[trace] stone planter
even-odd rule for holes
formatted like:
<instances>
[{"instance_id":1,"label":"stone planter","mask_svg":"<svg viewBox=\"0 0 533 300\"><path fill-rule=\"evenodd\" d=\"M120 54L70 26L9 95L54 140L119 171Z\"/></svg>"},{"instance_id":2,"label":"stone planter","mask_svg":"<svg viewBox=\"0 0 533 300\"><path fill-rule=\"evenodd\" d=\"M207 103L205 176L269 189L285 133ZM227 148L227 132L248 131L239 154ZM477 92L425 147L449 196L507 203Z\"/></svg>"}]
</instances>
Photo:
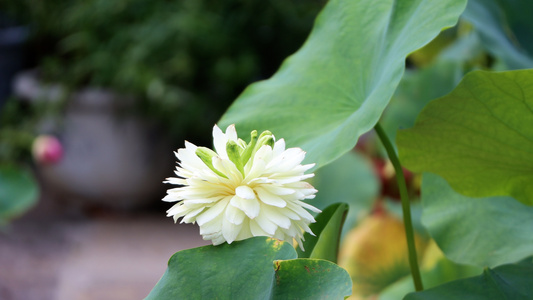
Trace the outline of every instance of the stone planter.
<instances>
[{"instance_id":1,"label":"stone planter","mask_svg":"<svg viewBox=\"0 0 533 300\"><path fill-rule=\"evenodd\" d=\"M138 116L128 113L132 100L106 90L89 88L70 94L64 114L44 121L39 125L38 132L45 134L52 134L58 137L63 147L64 156L57 164L36 165L43 183L59 197L73 205L86 206L101 206L119 209L130 209L159 201L165 193L166 188L162 181L171 174L174 167L172 148L157 128ZM35 72L22 73L16 78L14 88L16 95L28 101L57 101L67 95L60 86L44 86L38 81Z\"/></svg>"}]
</instances>

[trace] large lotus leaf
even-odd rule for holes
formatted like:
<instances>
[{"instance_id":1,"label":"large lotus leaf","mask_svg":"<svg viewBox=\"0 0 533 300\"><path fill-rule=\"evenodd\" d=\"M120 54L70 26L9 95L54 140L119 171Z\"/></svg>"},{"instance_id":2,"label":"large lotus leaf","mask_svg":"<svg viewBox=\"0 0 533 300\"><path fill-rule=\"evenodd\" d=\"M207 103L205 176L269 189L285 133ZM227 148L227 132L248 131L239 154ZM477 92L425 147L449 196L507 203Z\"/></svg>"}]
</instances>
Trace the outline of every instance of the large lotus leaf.
<instances>
[{"instance_id":1,"label":"large lotus leaf","mask_svg":"<svg viewBox=\"0 0 533 300\"><path fill-rule=\"evenodd\" d=\"M466 0L331 0L319 15L310 36L301 49L285 61L279 70L271 79L253 84L247 88L229 109L219 122L222 127L235 123L241 135L247 134L252 130L270 130L279 138L285 138L289 146L298 146L308 152L306 160L321 166L330 162L352 149L360 135L372 129L377 122L402 76L405 66L405 59L408 54L429 42L445 27L454 25L466 4Z\"/></svg>"},{"instance_id":2,"label":"large lotus leaf","mask_svg":"<svg viewBox=\"0 0 533 300\"><path fill-rule=\"evenodd\" d=\"M37 203L39 193L38 184L29 170L12 165L0 165L0 225L7 223L10 220L20 215Z\"/></svg>"},{"instance_id":3,"label":"large lotus leaf","mask_svg":"<svg viewBox=\"0 0 533 300\"><path fill-rule=\"evenodd\" d=\"M533 136L533 70L518 70L498 73L479 71L468 73L453 92L428 104L420 114L413 128L398 132L397 142L401 160L407 168L417 172L430 172L438 174L445 178L455 190L467 196L478 197L509 195L526 204L533 205Z\"/></svg>"},{"instance_id":4,"label":"large lotus leaf","mask_svg":"<svg viewBox=\"0 0 533 300\"><path fill-rule=\"evenodd\" d=\"M329 261L308 259L304 260L296 259L297 255L295 250L290 244L275 239L264 237L255 237L250 239L217 246L207 246L180 251L173 255L169 261L167 270L146 299L164 300L169 299L287 299L285 295L294 296L299 291L304 295L313 295L314 297L336 299L343 298L351 293L351 281L346 271Z\"/></svg>"},{"instance_id":5,"label":"large lotus leaf","mask_svg":"<svg viewBox=\"0 0 533 300\"><path fill-rule=\"evenodd\" d=\"M344 203L338 203L330 206L316 217L316 222L310 225L310 229L314 232L314 236L306 232L304 236L305 240L303 243L305 251L297 249L299 259L300 258L306 258L325 259L335 263L337 263L337 259L341 236L342 229L348 210L348 205Z\"/></svg>"},{"instance_id":6,"label":"large lotus leaf","mask_svg":"<svg viewBox=\"0 0 533 300\"><path fill-rule=\"evenodd\" d=\"M335 203L342 202L349 204L349 209L343 229L343 235L355 226L355 225L360 218L367 215L379 193L379 182L377 176L373 170L370 161L357 152L350 151L337 160L316 171L315 177L309 180L318 191L315 199L309 201L309 203L322 210Z\"/></svg>"},{"instance_id":7,"label":"large lotus leaf","mask_svg":"<svg viewBox=\"0 0 533 300\"><path fill-rule=\"evenodd\" d=\"M469 198L453 191L445 180L435 174L424 174L422 186L423 213L422 221L431 235L448 258L458 263L492 267L507 263L515 262L533 254L533 207L525 205L510 197Z\"/></svg>"},{"instance_id":8,"label":"large lotus leaf","mask_svg":"<svg viewBox=\"0 0 533 300\"><path fill-rule=\"evenodd\" d=\"M275 285L273 288L273 297L267 299L343 299L352 294L352 284L349 274L343 269L337 265L329 261L317 259L293 259L295 260L275 261L276 272L275 279ZM245 299L258 299L252 297L242 298Z\"/></svg>"},{"instance_id":9,"label":"large lotus leaf","mask_svg":"<svg viewBox=\"0 0 533 300\"><path fill-rule=\"evenodd\" d=\"M533 22L531 18L531 14L533 7L533 2L525 0L518 1L510 0L499 1L497 0L469 0L462 17L474 25L474 29L479 35L486 49L495 56L502 59L510 69L516 69L529 68L533 67L533 62L532 53L528 53L525 48L528 47L532 50L531 31L533 28ZM513 30L519 34L513 34ZM517 40L517 36L522 40Z\"/></svg>"},{"instance_id":10,"label":"large lotus leaf","mask_svg":"<svg viewBox=\"0 0 533 300\"><path fill-rule=\"evenodd\" d=\"M420 292L408 294L403 300L441 300L458 299L481 300L524 300L533 299L533 263L521 263L501 266L494 269L485 269L482 275L465 279L455 281L430 289Z\"/></svg>"}]
</instances>

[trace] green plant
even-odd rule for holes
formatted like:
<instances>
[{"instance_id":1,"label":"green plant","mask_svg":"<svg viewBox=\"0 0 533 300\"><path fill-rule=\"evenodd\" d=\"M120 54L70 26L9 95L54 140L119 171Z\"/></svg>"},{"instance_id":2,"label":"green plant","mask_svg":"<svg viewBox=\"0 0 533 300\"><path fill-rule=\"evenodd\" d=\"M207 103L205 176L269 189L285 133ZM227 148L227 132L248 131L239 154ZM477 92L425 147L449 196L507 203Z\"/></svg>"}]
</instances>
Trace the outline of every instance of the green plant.
<instances>
[{"instance_id":1,"label":"green plant","mask_svg":"<svg viewBox=\"0 0 533 300\"><path fill-rule=\"evenodd\" d=\"M322 178L317 181L336 186L321 197L318 184L317 202L309 202L320 208L333 201L344 201L369 211L378 202L351 196L356 187L366 190L356 179L366 172L349 169L346 165L368 170L368 164L351 152L361 136L375 129L378 139L384 146L376 155L387 155L394 167L400 192L411 276L390 285L372 288L382 299L532 299L533 252L531 240L533 162L531 154L533 150L533 69L513 70L532 67L531 40L523 33L533 28L533 23L522 13L531 10L533 4L525 1L470 1L456 0L355 1L333 0L322 11L309 38L299 51L287 59L273 78L250 85L218 122L220 126L235 124L241 136L252 130L268 130L287 141L287 146L300 147L307 152L305 162L316 163L317 178L324 171L331 181ZM421 221L425 231L434 241L425 253L416 253L413 236L418 217L412 213L417 205L410 200L400 161L412 171L425 172L421 188ZM405 58L435 38L443 29L458 26L445 33L447 42L422 49L434 53L424 60L409 59L411 68L405 72ZM341 227L332 209L325 209L326 214L316 216L338 230L323 230L313 242L341 238ZM178 284L169 283L167 272L160 281L167 284L163 290L157 285L149 296L170 300L166 291L178 295L186 291ZM336 243L317 243L305 249L315 255L310 259L331 258L331 249ZM300 286L303 299L328 298L328 292L304 293L305 288L315 288L315 281L310 280ZM221 282L221 275L204 282L214 297L229 282ZM235 269L235 265L216 262L217 270ZM256 295L255 299L276 299L277 294ZM249 251L248 255L260 259L262 252ZM326 168L334 165L340 170L337 174ZM397 127L411 127L396 134ZM170 261L169 270L176 267L175 260ZM243 255L239 244L234 252ZM209 259L201 264L215 266ZM232 282L242 282L249 279L243 277ZM302 279L292 278L293 282L301 283ZM351 183L345 178L354 175ZM187 279L179 276L174 282ZM264 242L257 238L257 246ZM347 295L334 295L339 299ZM276 282L269 278L266 283Z\"/></svg>"},{"instance_id":2,"label":"green plant","mask_svg":"<svg viewBox=\"0 0 533 300\"><path fill-rule=\"evenodd\" d=\"M36 180L33 176L32 172L28 165L31 158L31 146L34 139L34 135L32 129L35 112L32 108L13 99L9 99L5 104L0 111L0 229L5 226L13 219L20 216L34 205L36 204L39 194L39 188Z\"/></svg>"}]
</instances>

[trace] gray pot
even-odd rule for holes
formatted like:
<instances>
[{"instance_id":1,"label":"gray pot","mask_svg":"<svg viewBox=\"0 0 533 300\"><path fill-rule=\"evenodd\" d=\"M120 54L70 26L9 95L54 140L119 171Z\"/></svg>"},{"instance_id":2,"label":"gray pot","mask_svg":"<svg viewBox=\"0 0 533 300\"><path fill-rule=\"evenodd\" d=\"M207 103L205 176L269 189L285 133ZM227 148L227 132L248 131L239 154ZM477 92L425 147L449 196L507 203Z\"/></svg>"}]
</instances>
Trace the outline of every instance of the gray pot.
<instances>
[{"instance_id":1,"label":"gray pot","mask_svg":"<svg viewBox=\"0 0 533 300\"><path fill-rule=\"evenodd\" d=\"M63 115L45 121L37 128L41 133L57 135L63 145L64 156L58 163L50 165L39 165L38 170L45 184L64 200L76 205L94 205L122 209L130 209L159 201L165 193L166 188L162 182L174 169L174 160L172 150L167 141L157 128L138 116L126 112L133 100L107 90L88 88L72 94ZM33 101L57 101L66 96L64 90L59 86L43 86L37 79L34 72L20 74L15 81L15 92L19 97Z\"/></svg>"}]
</instances>

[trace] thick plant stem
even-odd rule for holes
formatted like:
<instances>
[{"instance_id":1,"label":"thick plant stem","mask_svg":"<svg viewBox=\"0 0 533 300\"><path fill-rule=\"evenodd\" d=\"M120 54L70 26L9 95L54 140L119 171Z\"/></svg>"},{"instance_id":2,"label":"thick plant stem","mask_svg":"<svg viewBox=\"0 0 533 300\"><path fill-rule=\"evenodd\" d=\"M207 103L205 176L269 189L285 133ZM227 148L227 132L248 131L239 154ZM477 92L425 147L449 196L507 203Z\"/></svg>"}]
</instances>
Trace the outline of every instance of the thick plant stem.
<instances>
[{"instance_id":1,"label":"thick plant stem","mask_svg":"<svg viewBox=\"0 0 533 300\"><path fill-rule=\"evenodd\" d=\"M410 206L410 202L407 190L406 182L404 176L403 170L398 157L393 146L388 137L378 122L374 128L386 150L391 162L394 167L400 193L403 215L404 224L406 235L408 248L410 268L414 283L415 289L417 291L422 291L423 287L418 262L415 244L414 233L412 222Z\"/></svg>"}]
</instances>

